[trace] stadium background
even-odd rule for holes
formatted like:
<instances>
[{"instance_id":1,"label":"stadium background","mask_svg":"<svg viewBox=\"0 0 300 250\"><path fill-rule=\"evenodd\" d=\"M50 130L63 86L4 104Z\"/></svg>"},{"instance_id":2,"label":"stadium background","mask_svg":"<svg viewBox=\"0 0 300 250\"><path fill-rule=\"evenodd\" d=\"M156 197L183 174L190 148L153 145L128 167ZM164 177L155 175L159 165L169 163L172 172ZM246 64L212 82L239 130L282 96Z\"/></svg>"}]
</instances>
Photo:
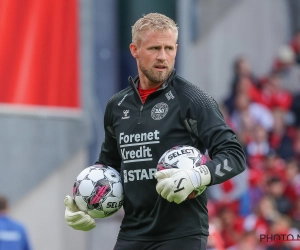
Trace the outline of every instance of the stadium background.
<instances>
[{"instance_id":1,"label":"stadium background","mask_svg":"<svg viewBox=\"0 0 300 250\"><path fill-rule=\"evenodd\" d=\"M257 75L264 75L268 74L280 47L290 41L293 35L300 26L300 1L286 0L177 0L76 0L0 0L0 192L10 197L11 215L23 222L27 228L34 249L51 250L75 249L110 250L114 244L122 215L122 211L112 217L99 221L95 230L85 233L72 230L65 224L63 199L66 194L70 194L75 176L85 167L94 163L98 156L103 136L103 126L102 121L104 109L109 97L122 88L127 86L128 75L136 75L136 65L129 52L128 46L131 38L131 27L142 14L153 12L163 13L176 20L179 26L179 49L176 64L176 68L180 75L207 91L220 103L230 94L233 61L240 55L245 55L251 64L252 71ZM248 183L248 176L240 176L243 183L241 190L247 191Z\"/></svg>"}]
</instances>

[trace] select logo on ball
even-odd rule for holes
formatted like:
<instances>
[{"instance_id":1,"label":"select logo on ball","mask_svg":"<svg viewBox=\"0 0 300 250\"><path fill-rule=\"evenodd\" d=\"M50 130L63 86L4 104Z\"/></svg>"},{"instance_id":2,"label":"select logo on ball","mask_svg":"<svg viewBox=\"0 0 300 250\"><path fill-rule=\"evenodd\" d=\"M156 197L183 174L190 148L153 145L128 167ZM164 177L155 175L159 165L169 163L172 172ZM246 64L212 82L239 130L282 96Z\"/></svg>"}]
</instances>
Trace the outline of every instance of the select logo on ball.
<instances>
[{"instance_id":1,"label":"select logo on ball","mask_svg":"<svg viewBox=\"0 0 300 250\"><path fill-rule=\"evenodd\" d=\"M158 162L156 171L160 171L166 169L174 168L181 169L189 169L199 167L207 162L206 157L196 148L191 146L183 145L178 145L180 146L175 146L165 152L161 157ZM196 197L202 193L206 187L201 187L195 190L189 195L187 199L191 199ZM174 184L176 188L174 192L178 192L184 189L184 179Z\"/></svg>"}]
</instances>

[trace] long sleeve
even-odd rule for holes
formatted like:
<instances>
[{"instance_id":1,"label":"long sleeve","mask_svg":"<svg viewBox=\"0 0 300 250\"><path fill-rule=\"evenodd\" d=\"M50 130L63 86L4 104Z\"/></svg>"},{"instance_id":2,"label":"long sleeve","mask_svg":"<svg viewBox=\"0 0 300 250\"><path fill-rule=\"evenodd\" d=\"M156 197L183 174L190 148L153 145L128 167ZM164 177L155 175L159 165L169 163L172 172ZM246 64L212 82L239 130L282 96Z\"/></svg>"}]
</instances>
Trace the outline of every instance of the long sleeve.
<instances>
[{"instance_id":1,"label":"long sleeve","mask_svg":"<svg viewBox=\"0 0 300 250\"><path fill-rule=\"evenodd\" d=\"M219 184L235 176L244 171L246 166L245 155L243 148L237 140L235 133L231 130L224 120L223 116L220 111L218 105L213 98L203 91L193 85L185 85L188 86L181 89L182 102L182 110L185 122L190 131L198 142L198 148L203 152L208 151L209 155L212 160L206 163L206 164L210 171L211 175L211 181L210 185Z\"/></svg>"}]
</instances>

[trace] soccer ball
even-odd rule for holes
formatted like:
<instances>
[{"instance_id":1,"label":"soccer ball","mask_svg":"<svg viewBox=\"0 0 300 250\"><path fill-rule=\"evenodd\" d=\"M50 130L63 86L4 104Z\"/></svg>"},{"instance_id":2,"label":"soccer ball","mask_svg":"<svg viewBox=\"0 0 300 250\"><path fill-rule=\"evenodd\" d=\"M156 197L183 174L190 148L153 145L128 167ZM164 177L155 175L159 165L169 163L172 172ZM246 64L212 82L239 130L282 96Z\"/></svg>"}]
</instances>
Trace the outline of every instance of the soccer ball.
<instances>
[{"instance_id":1,"label":"soccer ball","mask_svg":"<svg viewBox=\"0 0 300 250\"><path fill-rule=\"evenodd\" d=\"M182 169L189 169L197 167L206 163L206 157L196 148L191 146L183 145L178 145L180 146L175 146L165 152L161 157L158 162L157 167L157 171L161 171L161 170L173 168ZM191 199L196 197L202 193L206 188L207 187L200 187L192 192L188 197L187 199Z\"/></svg>"},{"instance_id":2,"label":"soccer ball","mask_svg":"<svg viewBox=\"0 0 300 250\"><path fill-rule=\"evenodd\" d=\"M191 146L181 145L173 147L165 152L161 157L159 161L157 166L157 170L170 169L168 168L188 169L198 167L206 163L206 157L196 148Z\"/></svg>"},{"instance_id":3,"label":"soccer ball","mask_svg":"<svg viewBox=\"0 0 300 250\"><path fill-rule=\"evenodd\" d=\"M100 165L95 165L85 168L77 177L74 184L73 189L73 197L76 204L80 210L88 213L91 217L96 218L104 218L110 216L118 211L122 207L124 198L123 193L123 189L120 175L114 168L104 165L98 164Z\"/></svg>"}]
</instances>

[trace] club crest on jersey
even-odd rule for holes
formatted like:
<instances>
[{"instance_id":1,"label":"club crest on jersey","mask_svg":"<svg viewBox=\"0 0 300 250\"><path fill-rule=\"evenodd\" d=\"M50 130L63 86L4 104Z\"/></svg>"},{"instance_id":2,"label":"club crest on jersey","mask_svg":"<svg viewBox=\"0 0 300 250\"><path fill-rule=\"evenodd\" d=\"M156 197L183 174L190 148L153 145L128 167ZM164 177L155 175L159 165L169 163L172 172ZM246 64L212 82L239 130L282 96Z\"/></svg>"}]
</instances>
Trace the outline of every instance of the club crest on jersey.
<instances>
[{"instance_id":1,"label":"club crest on jersey","mask_svg":"<svg viewBox=\"0 0 300 250\"><path fill-rule=\"evenodd\" d=\"M157 104L152 108L151 113L151 117L155 120L159 120L165 117L168 111L168 105L166 103L162 102Z\"/></svg>"}]
</instances>

